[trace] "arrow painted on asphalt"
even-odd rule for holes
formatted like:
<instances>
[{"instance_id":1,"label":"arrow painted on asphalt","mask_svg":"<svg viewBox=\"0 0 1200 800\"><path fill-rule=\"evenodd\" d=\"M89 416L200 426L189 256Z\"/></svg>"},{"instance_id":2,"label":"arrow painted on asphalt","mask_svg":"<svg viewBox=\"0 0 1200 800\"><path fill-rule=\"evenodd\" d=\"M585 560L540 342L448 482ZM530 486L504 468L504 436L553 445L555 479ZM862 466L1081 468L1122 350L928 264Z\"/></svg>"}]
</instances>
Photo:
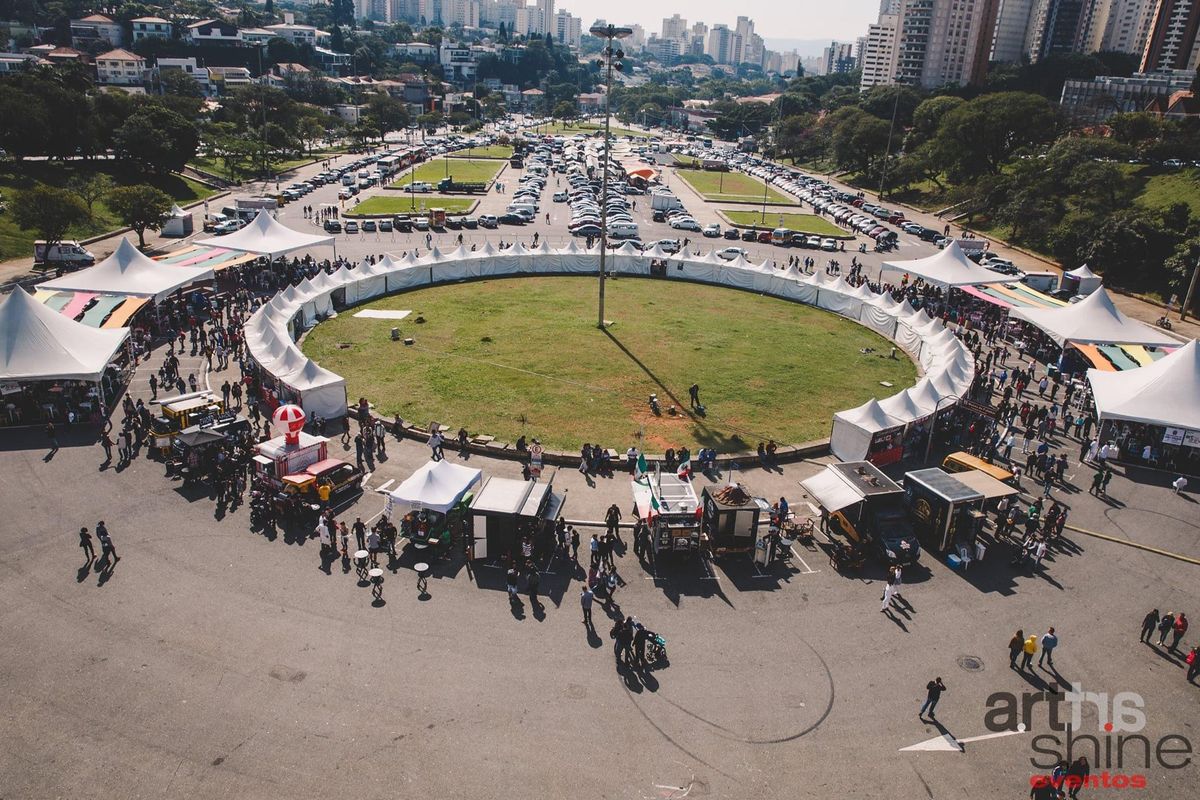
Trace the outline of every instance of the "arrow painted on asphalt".
<instances>
[{"instance_id":1,"label":"arrow painted on asphalt","mask_svg":"<svg viewBox=\"0 0 1200 800\"><path fill-rule=\"evenodd\" d=\"M915 744L900 748L899 752L912 751L923 751L964 752L964 744L985 740L1005 737L1025 733L1021 730L996 732L962 739L956 739L949 732Z\"/></svg>"}]
</instances>

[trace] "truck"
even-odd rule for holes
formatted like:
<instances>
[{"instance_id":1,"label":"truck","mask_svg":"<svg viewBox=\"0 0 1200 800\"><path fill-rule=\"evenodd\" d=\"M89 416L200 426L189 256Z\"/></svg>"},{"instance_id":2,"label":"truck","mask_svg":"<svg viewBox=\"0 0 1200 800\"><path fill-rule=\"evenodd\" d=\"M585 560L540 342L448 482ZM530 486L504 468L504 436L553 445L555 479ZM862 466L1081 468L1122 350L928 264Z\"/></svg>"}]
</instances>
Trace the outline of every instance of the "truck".
<instances>
[{"instance_id":1,"label":"truck","mask_svg":"<svg viewBox=\"0 0 1200 800\"><path fill-rule=\"evenodd\" d=\"M470 194L487 192L488 184L485 182L469 182L455 181L452 176L441 179L437 185L437 191L445 193L466 193Z\"/></svg>"},{"instance_id":2,"label":"truck","mask_svg":"<svg viewBox=\"0 0 1200 800\"><path fill-rule=\"evenodd\" d=\"M654 192L651 196L651 206L652 210L670 211L683 208L683 204L675 195L665 192Z\"/></svg>"},{"instance_id":3,"label":"truck","mask_svg":"<svg viewBox=\"0 0 1200 800\"><path fill-rule=\"evenodd\" d=\"M1057 289L1059 280L1057 273L1046 271L1040 272L1027 272L1021 281L1033 289L1040 292L1047 293L1053 292Z\"/></svg>"},{"instance_id":4,"label":"truck","mask_svg":"<svg viewBox=\"0 0 1200 800\"><path fill-rule=\"evenodd\" d=\"M869 461L839 463L827 466L824 472L800 483L821 506L823 525L828 532L842 535L853 547L872 550L885 564L908 564L918 561L920 546L911 522L905 490Z\"/></svg>"},{"instance_id":5,"label":"truck","mask_svg":"<svg viewBox=\"0 0 1200 800\"><path fill-rule=\"evenodd\" d=\"M79 267L92 266L96 260L94 254L84 248L76 240L65 240L60 242L50 243L44 240L37 240L34 244L34 259L36 264L42 264L72 268Z\"/></svg>"}]
</instances>

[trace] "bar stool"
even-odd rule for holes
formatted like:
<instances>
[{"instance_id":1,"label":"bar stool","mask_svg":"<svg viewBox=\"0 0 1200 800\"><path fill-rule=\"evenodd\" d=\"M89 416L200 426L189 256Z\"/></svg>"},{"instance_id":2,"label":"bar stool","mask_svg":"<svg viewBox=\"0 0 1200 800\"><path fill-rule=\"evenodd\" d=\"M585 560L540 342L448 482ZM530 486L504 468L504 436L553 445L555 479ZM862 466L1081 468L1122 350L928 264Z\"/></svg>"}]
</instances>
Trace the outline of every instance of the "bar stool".
<instances>
[{"instance_id":1,"label":"bar stool","mask_svg":"<svg viewBox=\"0 0 1200 800\"><path fill-rule=\"evenodd\" d=\"M429 564L424 562L419 562L413 565L417 575L417 586L420 596L424 597L428 596L427 589L427 580L431 570Z\"/></svg>"},{"instance_id":2,"label":"bar stool","mask_svg":"<svg viewBox=\"0 0 1200 800\"><path fill-rule=\"evenodd\" d=\"M382 600L382 590L384 577L383 569L377 567L369 570L368 574L372 587L372 594L376 600Z\"/></svg>"},{"instance_id":3,"label":"bar stool","mask_svg":"<svg viewBox=\"0 0 1200 800\"><path fill-rule=\"evenodd\" d=\"M367 566L369 555L368 550L356 550L353 556L356 568L356 573L360 580L366 580L367 576Z\"/></svg>"}]
</instances>

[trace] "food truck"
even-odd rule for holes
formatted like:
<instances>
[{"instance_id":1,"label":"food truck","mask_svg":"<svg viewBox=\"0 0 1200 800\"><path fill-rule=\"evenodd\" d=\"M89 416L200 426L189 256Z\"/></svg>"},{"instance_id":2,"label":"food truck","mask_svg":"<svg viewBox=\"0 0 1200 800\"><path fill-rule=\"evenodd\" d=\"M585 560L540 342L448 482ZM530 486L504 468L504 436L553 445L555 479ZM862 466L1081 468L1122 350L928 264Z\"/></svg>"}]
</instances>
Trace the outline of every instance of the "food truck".
<instances>
[{"instance_id":1,"label":"food truck","mask_svg":"<svg viewBox=\"0 0 1200 800\"><path fill-rule=\"evenodd\" d=\"M450 524L453 519L465 519L472 501L471 488L480 481L482 474L480 470L442 460L429 461L398 486L388 492L384 513L399 530L400 536L411 541L418 551L433 547L444 553L451 539Z\"/></svg>"},{"instance_id":2,"label":"food truck","mask_svg":"<svg viewBox=\"0 0 1200 800\"><path fill-rule=\"evenodd\" d=\"M328 438L321 436L313 436L303 431L305 416L303 410L295 405L286 404L278 407L272 415L275 426L284 428L286 433L255 445L255 454L252 460L254 482L273 492L283 491L285 487L284 477L301 473L309 466L326 460Z\"/></svg>"},{"instance_id":3,"label":"food truck","mask_svg":"<svg viewBox=\"0 0 1200 800\"><path fill-rule=\"evenodd\" d=\"M695 553L699 551L701 526L702 507L691 482L671 473L663 474L658 466L656 470L630 482L638 518L649 526L652 545L655 555L668 552Z\"/></svg>"},{"instance_id":4,"label":"food truck","mask_svg":"<svg viewBox=\"0 0 1200 800\"><path fill-rule=\"evenodd\" d=\"M920 546L911 526L904 489L889 478L872 463L865 461L830 464L824 471L800 483L821 507L823 527L829 532L842 535L855 547L870 548L886 563L913 563L919 558Z\"/></svg>"},{"instance_id":5,"label":"food truck","mask_svg":"<svg viewBox=\"0 0 1200 800\"><path fill-rule=\"evenodd\" d=\"M753 553L769 527L771 510L770 504L763 498L751 496L740 484L731 484L718 489L706 486L702 491L702 523L701 546L710 555L717 556L735 553Z\"/></svg>"},{"instance_id":6,"label":"food truck","mask_svg":"<svg viewBox=\"0 0 1200 800\"><path fill-rule=\"evenodd\" d=\"M528 481L494 477L490 477L470 504L471 557L477 559L502 559L511 553L518 562L524 555L522 546L526 541L533 557L552 551L554 544L554 524L565 502L565 496L554 492L551 479L546 481Z\"/></svg>"},{"instance_id":7,"label":"food truck","mask_svg":"<svg viewBox=\"0 0 1200 800\"><path fill-rule=\"evenodd\" d=\"M152 430L155 437L155 447L162 449L169 447L171 438L180 431L204 420L222 414L223 404L219 394L205 390L163 399L159 401L160 415L152 419Z\"/></svg>"},{"instance_id":8,"label":"food truck","mask_svg":"<svg viewBox=\"0 0 1200 800\"><path fill-rule=\"evenodd\" d=\"M907 499L915 531L924 546L938 552L958 549L958 544L964 544L970 553L974 551L974 544L983 522L982 506L985 499L984 494L960 482L952 475L939 468L929 468L906 473L903 479Z\"/></svg>"}]
</instances>

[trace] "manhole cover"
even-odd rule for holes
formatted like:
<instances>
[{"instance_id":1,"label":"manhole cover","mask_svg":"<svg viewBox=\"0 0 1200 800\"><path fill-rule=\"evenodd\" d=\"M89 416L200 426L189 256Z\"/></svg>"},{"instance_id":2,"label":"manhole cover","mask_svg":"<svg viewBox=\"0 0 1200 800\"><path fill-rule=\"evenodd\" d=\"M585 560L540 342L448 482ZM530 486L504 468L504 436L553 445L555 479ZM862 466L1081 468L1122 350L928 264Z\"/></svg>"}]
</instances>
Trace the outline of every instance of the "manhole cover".
<instances>
[{"instance_id":1,"label":"manhole cover","mask_svg":"<svg viewBox=\"0 0 1200 800\"><path fill-rule=\"evenodd\" d=\"M979 657L971 655L962 655L957 658L957 665L964 670L970 672L982 671L984 668L983 660Z\"/></svg>"}]
</instances>

